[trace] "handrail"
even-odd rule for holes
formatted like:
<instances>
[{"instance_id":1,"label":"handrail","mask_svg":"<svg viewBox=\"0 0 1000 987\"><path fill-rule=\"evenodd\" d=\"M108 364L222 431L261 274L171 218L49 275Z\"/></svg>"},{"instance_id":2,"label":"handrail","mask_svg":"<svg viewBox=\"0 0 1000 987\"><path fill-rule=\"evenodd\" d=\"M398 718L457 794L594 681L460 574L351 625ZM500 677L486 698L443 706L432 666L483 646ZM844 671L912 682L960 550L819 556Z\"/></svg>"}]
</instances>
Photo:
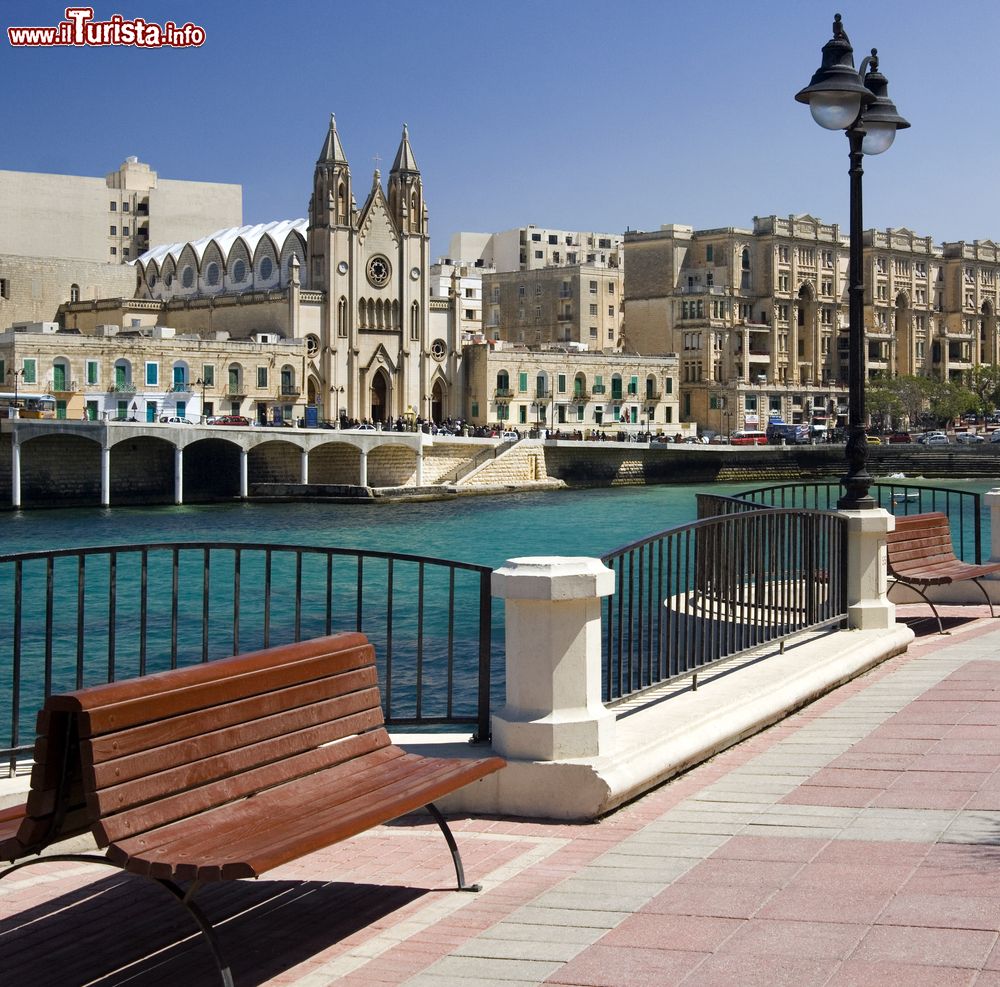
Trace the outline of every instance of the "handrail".
<instances>
[{"instance_id":1,"label":"handrail","mask_svg":"<svg viewBox=\"0 0 1000 987\"><path fill-rule=\"evenodd\" d=\"M489 737L493 661L499 658L501 628L493 628L489 567L405 553L307 545L231 542L158 542L0 555L0 666L11 678L0 687L12 700L0 707L0 754L13 770L18 754L31 749L27 725L49 694L134 676L342 630L364 630L375 645L380 664L386 720L391 724L473 724L476 740Z\"/></svg>"},{"instance_id":2,"label":"handrail","mask_svg":"<svg viewBox=\"0 0 1000 987\"><path fill-rule=\"evenodd\" d=\"M981 495L977 492L924 484L874 482L869 490L878 505L897 516L939 511L949 516L957 555L965 561L981 564L983 547ZM737 492L733 497L748 500L761 506L790 507L802 506L835 511L842 489L837 481L814 481L773 485Z\"/></svg>"},{"instance_id":3,"label":"handrail","mask_svg":"<svg viewBox=\"0 0 1000 987\"><path fill-rule=\"evenodd\" d=\"M699 672L720 662L807 631L843 625L846 618L847 518L827 511L760 507L735 500L738 512L709 517L657 533L603 555L602 561L616 572L616 592L603 604L604 694L606 703L617 703L646 690Z\"/></svg>"}]
</instances>

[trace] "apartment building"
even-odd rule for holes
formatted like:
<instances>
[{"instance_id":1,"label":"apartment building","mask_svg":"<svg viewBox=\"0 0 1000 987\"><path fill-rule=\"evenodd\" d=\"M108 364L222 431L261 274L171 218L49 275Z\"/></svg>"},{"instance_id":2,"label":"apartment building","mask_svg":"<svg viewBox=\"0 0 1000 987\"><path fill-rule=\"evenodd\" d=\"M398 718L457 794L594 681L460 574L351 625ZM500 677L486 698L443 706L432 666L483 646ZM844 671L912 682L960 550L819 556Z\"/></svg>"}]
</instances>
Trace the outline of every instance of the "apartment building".
<instances>
[{"instance_id":1,"label":"apartment building","mask_svg":"<svg viewBox=\"0 0 1000 987\"><path fill-rule=\"evenodd\" d=\"M680 355L681 416L711 430L764 426L770 417L798 423L841 424L846 413L849 322L848 286L849 244L846 231L808 215L755 217L752 229L733 227L700 231L674 223L657 231L625 234L628 265L623 337L643 353L675 351ZM996 363L1000 355L996 321L1000 249L990 241L938 245L908 229L866 230L863 241L865 374L925 374L955 381L979 363Z\"/></svg>"},{"instance_id":2,"label":"apartment building","mask_svg":"<svg viewBox=\"0 0 1000 987\"><path fill-rule=\"evenodd\" d=\"M597 354L573 348L540 349L502 342L484 342L465 346L463 362L468 404L467 419L473 424L502 424L520 427L584 429L633 425L656 432L673 432L678 420L677 358L673 355L653 357L630 354Z\"/></svg>"},{"instance_id":3,"label":"apartment building","mask_svg":"<svg viewBox=\"0 0 1000 987\"><path fill-rule=\"evenodd\" d=\"M12 392L16 381L19 395L42 395L54 398L56 418L99 420L104 417L156 421L162 415L175 415L196 421L204 415L239 414L254 420L294 420L304 416L306 348L303 340L286 340L264 333L255 338L230 339L225 331L210 334L182 333L171 327L122 328L116 325L99 325L91 333L61 329L57 323L17 323L0 334L0 374Z\"/></svg>"},{"instance_id":4,"label":"apartment building","mask_svg":"<svg viewBox=\"0 0 1000 987\"><path fill-rule=\"evenodd\" d=\"M623 282L621 269L585 264L511 272L484 273L483 278L483 331L490 339L535 346L572 343L596 351L615 351L621 347L622 301Z\"/></svg>"}]
</instances>

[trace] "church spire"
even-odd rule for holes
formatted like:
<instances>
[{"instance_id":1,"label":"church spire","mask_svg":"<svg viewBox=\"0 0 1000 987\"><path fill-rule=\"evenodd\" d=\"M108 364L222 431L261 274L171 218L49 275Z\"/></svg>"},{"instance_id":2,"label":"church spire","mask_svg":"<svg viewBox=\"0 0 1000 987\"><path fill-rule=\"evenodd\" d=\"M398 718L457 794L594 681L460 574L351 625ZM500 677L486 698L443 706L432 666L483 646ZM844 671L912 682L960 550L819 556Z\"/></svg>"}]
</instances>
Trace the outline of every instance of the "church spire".
<instances>
[{"instance_id":1,"label":"church spire","mask_svg":"<svg viewBox=\"0 0 1000 987\"><path fill-rule=\"evenodd\" d=\"M399 173L404 173L419 174L419 169L416 164L411 147L409 142L407 125L404 122L401 140L390 174Z\"/></svg>"},{"instance_id":2,"label":"church spire","mask_svg":"<svg viewBox=\"0 0 1000 987\"><path fill-rule=\"evenodd\" d=\"M346 157L340 141L336 126L335 115L331 112L329 127L317 164L347 164Z\"/></svg>"}]
</instances>

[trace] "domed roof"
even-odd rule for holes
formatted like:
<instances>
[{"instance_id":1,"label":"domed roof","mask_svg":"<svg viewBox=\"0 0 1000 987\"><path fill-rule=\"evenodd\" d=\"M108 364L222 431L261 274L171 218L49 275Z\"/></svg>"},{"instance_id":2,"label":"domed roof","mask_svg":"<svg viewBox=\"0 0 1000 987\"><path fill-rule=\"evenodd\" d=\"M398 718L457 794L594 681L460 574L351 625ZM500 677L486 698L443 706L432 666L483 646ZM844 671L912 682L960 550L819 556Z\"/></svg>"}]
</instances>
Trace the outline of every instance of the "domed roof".
<instances>
[{"instance_id":1,"label":"domed roof","mask_svg":"<svg viewBox=\"0 0 1000 987\"><path fill-rule=\"evenodd\" d=\"M206 250L214 242L222 254L224 261L228 261L228 254L237 240L243 240L252 257L262 237L270 237L279 255L288 236L295 233L304 238L306 234L308 224L305 218L294 220L283 220L260 224L223 229L196 240L163 245L152 248L136 258L135 263L146 266L153 262L158 266L171 256L177 262L185 248L190 246L200 264Z\"/></svg>"}]
</instances>

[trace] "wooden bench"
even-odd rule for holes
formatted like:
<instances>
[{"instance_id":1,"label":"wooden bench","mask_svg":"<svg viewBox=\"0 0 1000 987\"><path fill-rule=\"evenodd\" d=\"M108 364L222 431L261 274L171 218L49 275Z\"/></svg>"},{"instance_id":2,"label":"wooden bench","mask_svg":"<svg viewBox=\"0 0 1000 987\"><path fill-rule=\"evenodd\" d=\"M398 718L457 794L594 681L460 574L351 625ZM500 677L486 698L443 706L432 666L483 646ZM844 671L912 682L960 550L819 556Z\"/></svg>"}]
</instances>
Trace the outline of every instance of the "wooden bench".
<instances>
[{"instance_id":1,"label":"wooden bench","mask_svg":"<svg viewBox=\"0 0 1000 987\"><path fill-rule=\"evenodd\" d=\"M461 891L480 888L467 884L455 840L433 801L501 768L502 758L442 759L410 754L391 744L383 722L373 648L362 633L336 635L50 697L39 714L30 792L25 805L0 812L0 860L15 861L0 877L33 863L55 859L98 861L156 880L181 901L201 928L226 986L234 983L210 923L192 899L204 882L252 877L422 807L428 808L447 840ZM35 856L63 839L90 832L107 855L58 853Z\"/></svg>"},{"instance_id":2,"label":"wooden bench","mask_svg":"<svg viewBox=\"0 0 1000 987\"><path fill-rule=\"evenodd\" d=\"M979 581L983 576L1000 571L1000 563L977 565L964 562L956 557L953 549L949 521L944 513L936 512L896 517L895 530L888 534L888 575L893 582L908 586L918 593L931 608L938 623L940 633L945 633L938 610L923 590L927 587L971 580L980 589L990 607L990 615L995 616L987 590Z\"/></svg>"}]
</instances>

